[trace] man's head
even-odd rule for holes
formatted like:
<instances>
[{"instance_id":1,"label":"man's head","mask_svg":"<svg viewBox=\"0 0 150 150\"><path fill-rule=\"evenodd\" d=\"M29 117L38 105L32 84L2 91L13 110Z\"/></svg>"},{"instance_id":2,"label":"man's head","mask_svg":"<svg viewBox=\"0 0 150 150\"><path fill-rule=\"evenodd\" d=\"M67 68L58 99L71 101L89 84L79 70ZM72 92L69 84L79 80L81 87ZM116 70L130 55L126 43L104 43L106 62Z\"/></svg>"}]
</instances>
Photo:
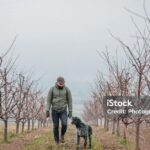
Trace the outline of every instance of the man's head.
<instances>
[{"instance_id":1,"label":"man's head","mask_svg":"<svg viewBox=\"0 0 150 150\"><path fill-rule=\"evenodd\" d=\"M65 82L64 78L60 76L60 77L57 78L57 82L56 83L58 87L59 88L63 88L65 84Z\"/></svg>"}]
</instances>

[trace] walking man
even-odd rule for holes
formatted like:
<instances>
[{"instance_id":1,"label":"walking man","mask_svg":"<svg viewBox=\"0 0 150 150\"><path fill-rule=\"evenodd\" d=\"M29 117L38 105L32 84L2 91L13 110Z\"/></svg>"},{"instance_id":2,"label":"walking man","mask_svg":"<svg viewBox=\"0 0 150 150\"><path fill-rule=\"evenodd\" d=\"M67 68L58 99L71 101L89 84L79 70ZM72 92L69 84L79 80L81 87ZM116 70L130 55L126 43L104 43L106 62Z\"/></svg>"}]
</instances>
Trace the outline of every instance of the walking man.
<instances>
[{"instance_id":1,"label":"walking man","mask_svg":"<svg viewBox=\"0 0 150 150\"><path fill-rule=\"evenodd\" d=\"M68 87L66 86L65 85L65 81L63 77L58 77L56 82L55 86L51 87L48 94L47 101L47 107L46 116L49 117L50 115L50 110L51 110L53 125L54 141L55 139L56 144L59 144L60 140L63 144L65 142L64 140L64 136L66 132L67 128L67 119L72 117L72 98L71 93ZM61 122L61 139L59 139L59 119ZM68 112L67 110L68 107Z\"/></svg>"}]
</instances>

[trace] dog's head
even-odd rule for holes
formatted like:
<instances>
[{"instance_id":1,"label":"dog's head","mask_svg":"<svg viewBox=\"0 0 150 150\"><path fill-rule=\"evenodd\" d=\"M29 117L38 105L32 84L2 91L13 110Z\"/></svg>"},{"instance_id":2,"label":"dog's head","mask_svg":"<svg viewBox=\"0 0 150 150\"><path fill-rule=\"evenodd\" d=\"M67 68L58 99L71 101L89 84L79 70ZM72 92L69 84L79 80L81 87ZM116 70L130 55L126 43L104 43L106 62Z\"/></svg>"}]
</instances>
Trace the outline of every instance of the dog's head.
<instances>
[{"instance_id":1,"label":"dog's head","mask_svg":"<svg viewBox=\"0 0 150 150\"><path fill-rule=\"evenodd\" d=\"M72 122L71 123L77 126L81 124L82 123L80 119L81 118L76 117L72 117Z\"/></svg>"}]
</instances>

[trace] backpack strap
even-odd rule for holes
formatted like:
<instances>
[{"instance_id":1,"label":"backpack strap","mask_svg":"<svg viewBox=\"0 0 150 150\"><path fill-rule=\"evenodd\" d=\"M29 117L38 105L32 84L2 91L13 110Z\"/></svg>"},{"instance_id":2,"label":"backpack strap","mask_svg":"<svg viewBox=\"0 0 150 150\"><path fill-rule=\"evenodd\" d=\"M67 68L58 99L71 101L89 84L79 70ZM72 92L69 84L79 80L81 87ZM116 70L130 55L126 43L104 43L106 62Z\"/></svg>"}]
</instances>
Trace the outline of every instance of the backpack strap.
<instances>
[{"instance_id":1,"label":"backpack strap","mask_svg":"<svg viewBox=\"0 0 150 150\"><path fill-rule=\"evenodd\" d=\"M66 96L68 102L68 91L67 87L65 87L66 91Z\"/></svg>"},{"instance_id":2,"label":"backpack strap","mask_svg":"<svg viewBox=\"0 0 150 150\"><path fill-rule=\"evenodd\" d=\"M54 93L53 95L54 87L52 87L52 96L51 103L53 103L53 97Z\"/></svg>"}]
</instances>

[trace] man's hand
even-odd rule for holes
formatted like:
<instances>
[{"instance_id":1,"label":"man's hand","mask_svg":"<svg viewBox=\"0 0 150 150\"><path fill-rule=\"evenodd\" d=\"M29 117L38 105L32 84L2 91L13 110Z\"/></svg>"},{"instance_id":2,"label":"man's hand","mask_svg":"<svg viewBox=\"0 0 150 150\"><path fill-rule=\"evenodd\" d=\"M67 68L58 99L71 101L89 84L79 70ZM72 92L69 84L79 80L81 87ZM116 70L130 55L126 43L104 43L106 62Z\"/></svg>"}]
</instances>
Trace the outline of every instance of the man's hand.
<instances>
[{"instance_id":1,"label":"man's hand","mask_svg":"<svg viewBox=\"0 0 150 150\"><path fill-rule=\"evenodd\" d=\"M68 116L70 119L72 116L72 111L69 111Z\"/></svg>"},{"instance_id":2,"label":"man's hand","mask_svg":"<svg viewBox=\"0 0 150 150\"><path fill-rule=\"evenodd\" d=\"M46 117L48 118L50 115L49 111L46 111Z\"/></svg>"}]
</instances>

